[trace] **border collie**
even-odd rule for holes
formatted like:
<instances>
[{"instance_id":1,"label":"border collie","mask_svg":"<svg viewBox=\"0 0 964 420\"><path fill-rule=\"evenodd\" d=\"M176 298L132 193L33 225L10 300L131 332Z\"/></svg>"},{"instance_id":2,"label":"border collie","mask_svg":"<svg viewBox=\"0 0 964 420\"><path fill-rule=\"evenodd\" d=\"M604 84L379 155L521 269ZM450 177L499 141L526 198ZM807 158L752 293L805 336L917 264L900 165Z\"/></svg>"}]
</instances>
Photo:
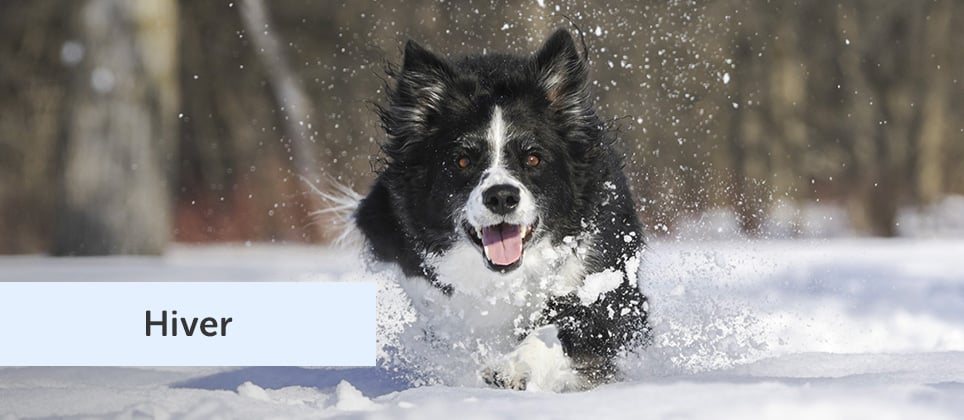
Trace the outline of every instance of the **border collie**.
<instances>
[{"instance_id":1,"label":"border collie","mask_svg":"<svg viewBox=\"0 0 964 420\"><path fill-rule=\"evenodd\" d=\"M480 54L450 59L436 55L412 41L406 42L402 67L389 72L394 81L386 87L387 99L376 107L388 139L382 144L384 163L370 192L362 199L353 215L372 260L400 267L409 286L404 287L421 316L439 316L455 323L486 354L474 377L490 385L514 389L577 390L616 378L616 356L639 345L648 337L647 304L635 281L644 241L619 154L613 147L614 136L596 113L587 85L587 65L568 30L557 30L534 55ZM425 330L426 334L443 341L448 334Z\"/></svg>"}]
</instances>

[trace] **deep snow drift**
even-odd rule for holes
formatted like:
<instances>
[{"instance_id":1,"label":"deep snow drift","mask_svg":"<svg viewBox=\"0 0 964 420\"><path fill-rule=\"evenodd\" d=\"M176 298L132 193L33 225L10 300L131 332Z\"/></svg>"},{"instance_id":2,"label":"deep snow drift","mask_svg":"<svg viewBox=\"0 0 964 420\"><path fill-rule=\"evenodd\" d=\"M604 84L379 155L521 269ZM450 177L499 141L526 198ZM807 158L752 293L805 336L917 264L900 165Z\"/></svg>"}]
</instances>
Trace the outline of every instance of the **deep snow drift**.
<instances>
[{"instance_id":1,"label":"deep snow drift","mask_svg":"<svg viewBox=\"0 0 964 420\"><path fill-rule=\"evenodd\" d=\"M640 283L651 299L656 343L624 363L628 379L583 393L559 394L441 386L411 388L412 376L376 369L248 368L0 368L0 417L78 416L185 418L250 417L499 418L638 418L642 417L723 418L959 418L964 412L964 240L845 240L823 241L743 241L656 243L645 253ZM40 257L0 257L0 281L322 281L359 279L364 275L357 260L341 252L307 247L180 247L164 258L116 258L52 259ZM380 340L391 345L413 316L407 303L389 279L380 277ZM391 356L390 346L380 354Z\"/></svg>"}]
</instances>

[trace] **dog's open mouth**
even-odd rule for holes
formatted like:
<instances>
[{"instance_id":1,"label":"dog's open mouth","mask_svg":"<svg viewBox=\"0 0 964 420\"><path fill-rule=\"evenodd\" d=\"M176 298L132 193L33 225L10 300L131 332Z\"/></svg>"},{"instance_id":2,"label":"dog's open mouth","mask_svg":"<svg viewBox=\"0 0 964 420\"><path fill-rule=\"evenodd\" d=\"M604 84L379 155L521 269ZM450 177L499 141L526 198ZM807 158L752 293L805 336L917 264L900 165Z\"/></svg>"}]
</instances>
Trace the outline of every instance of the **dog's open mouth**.
<instances>
[{"instance_id":1,"label":"dog's open mouth","mask_svg":"<svg viewBox=\"0 0 964 420\"><path fill-rule=\"evenodd\" d=\"M533 235L536 225L521 225L505 223L494 225L479 228L474 228L470 226L466 226L470 238L481 247L485 260L493 270L509 271L518 267L521 263L525 247Z\"/></svg>"}]
</instances>

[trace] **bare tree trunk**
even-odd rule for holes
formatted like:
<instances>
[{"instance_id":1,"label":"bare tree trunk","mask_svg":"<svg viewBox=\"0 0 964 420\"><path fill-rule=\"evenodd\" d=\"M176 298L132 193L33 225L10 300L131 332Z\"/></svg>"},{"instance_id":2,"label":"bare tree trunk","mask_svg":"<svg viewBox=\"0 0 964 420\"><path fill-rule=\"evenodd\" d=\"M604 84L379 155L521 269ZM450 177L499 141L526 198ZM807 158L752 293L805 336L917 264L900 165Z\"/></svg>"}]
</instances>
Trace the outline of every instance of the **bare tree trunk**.
<instances>
[{"instance_id":1,"label":"bare tree trunk","mask_svg":"<svg viewBox=\"0 0 964 420\"><path fill-rule=\"evenodd\" d=\"M736 214L741 232L749 236L759 236L765 214L765 204L759 194L759 188L755 183L760 180L757 176L762 174L758 167L766 164L754 149L761 147L761 125L755 111L747 105L743 93L752 82L746 79L753 77L750 63L752 54L750 45L745 41L739 41L736 46L734 54L736 61L743 68L732 77L735 92L731 98L736 109L730 122L727 138L728 151L731 159L732 181L730 203Z\"/></svg>"},{"instance_id":2,"label":"bare tree trunk","mask_svg":"<svg viewBox=\"0 0 964 420\"><path fill-rule=\"evenodd\" d=\"M924 54L920 54L922 61L919 65L931 67L935 64L938 68L932 72L923 84L923 105L920 111L922 119L920 126L917 144L916 179L916 195L919 204L930 204L937 200L943 191L944 161L943 149L950 93L952 89L949 76L951 71L948 60L951 54L951 36L950 25L952 13L950 0L938 2L931 10L932 18L924 30L924 51L933 55L935 63Z\"/></svg>"},{"instance_id":3,"label":"bare tree trunk","mask_svg":"<svg viewBox=\"0 0 964 420\"><path fill-rule=\"evenodd\" d=\"M80 51L84 52L69 89L62 139L63 161L59 219L52 251L55 255L93 255L127 253L142 254L157 254L163 251L170 234L170 197L167 162L170 156L175 131L177 98L176 47L177 8L174 0L88 0L80 9L75 22Z\"/></svg>"},{"instance_id":4,"label":"bare tree trunk","mask_svg":"<svg viewBox=\"0 0 964 420\"><path fill-rule=\"evenodd\" d=\"M907 58L919 41L920 31L919 21L923 21L919 2L883 2L874 12L856 11L850 15L859 17L846 33L864 41L856 45L856 50L845 53L844 66L851 79L847 84L851 90L869 93L861 100L851 100L851 113L854 117L852 146L853 168L857 177L850 204L852 222L858 230L877 236L891 237L897 235L896 214L910 182L914 150L911 143L914 120L915 81L922 77L918 69ZM887 44L889 48L878 48Z\"/></svg>"},{"instance_id":5,"label":"bare tree trunk","mask_svg":"<svg viewBox=\"0 0 964 420\"><path fill-rule=\"evenodd\" d=\"M860 100L856 96L847 98L843 109L851 119L841 122L842 138L846 145L846 154L849 159L847 175L852 185L848 186L849 196L846 201L851 223L859 232L871 233L874 224L870 216L872 212L869 198L868 185L872 186L880 163L874 159L878 146L874 140L873 131L876 110L864 100ZM842 85L852 92L869 92L871 89L861 64L864 58L862 51L867 48L861 45L860 39L870 39L869 26L861 22L859 5L851 3L837 10L835 17L837 28L840 33L854 38L857 42L842 49L837 57L842 71Z\"/></svg>"}]
</instances>

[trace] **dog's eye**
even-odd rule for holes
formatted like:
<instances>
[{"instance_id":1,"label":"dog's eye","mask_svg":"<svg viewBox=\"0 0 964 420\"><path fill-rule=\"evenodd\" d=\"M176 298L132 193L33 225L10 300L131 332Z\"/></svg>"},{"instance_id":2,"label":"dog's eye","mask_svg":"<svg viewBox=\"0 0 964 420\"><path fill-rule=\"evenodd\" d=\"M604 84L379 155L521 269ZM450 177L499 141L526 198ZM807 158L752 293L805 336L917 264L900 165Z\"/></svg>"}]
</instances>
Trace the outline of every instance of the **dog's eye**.
<instances>
[{"instance_id":1,"label":"dog's eye","mask_svg":"<svg viewBox=\"0 0 964 420\"><path fill-rule=\"evenodd\" d=\"M532 154L531 154L527 156L526 165L529 167L535 167L539 165L541 161L541 160L538 155Z\"/></svg>"},{"instance_id":2,"label":"dog's eye","mask_svg":"<svg viewBox=\"0 0 964 420\"><path fill-rule=\"evenodd\" d=\"M464 156L460 156L456 161L456 164L460 169L464 169L468 167L471 163L471 161L468 157Z\"/></svg>"}]
</instances>

